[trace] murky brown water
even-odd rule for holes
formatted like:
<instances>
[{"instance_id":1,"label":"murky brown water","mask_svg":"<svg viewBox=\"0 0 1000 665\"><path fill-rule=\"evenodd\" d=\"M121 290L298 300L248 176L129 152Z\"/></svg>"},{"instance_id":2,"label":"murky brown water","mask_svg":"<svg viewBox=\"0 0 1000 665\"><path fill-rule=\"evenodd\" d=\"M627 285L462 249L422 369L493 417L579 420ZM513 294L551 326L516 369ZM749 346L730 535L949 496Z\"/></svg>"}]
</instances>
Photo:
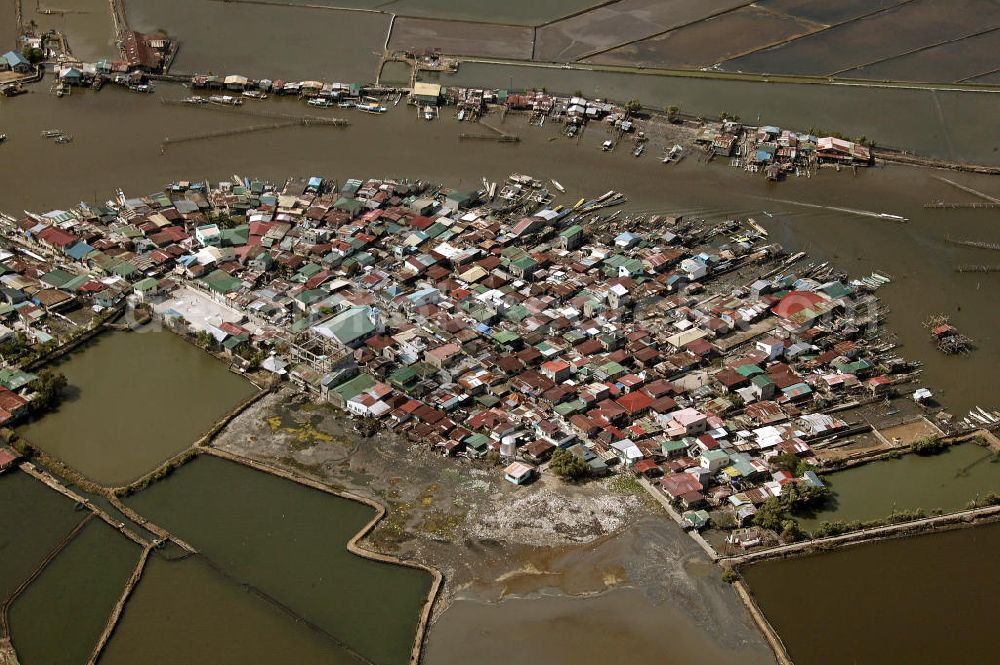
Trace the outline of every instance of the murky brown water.
<instances>
[{"instance_id":1,"label":"murky brown water","mask_svg":"<svg viewBox=\"0 0 1000 665\"><path fill-rule=\"evenodd\" d=\"M568 665L575 663L612 663L624 658L630 663L655 665L665 662L681 664L703 662L761 665L774 662L770 652L732 589L721 581L719 570L690 539L662 516L652 516L640 520L623 532L585 546L545 549L518 558L519 570L499 569L458 592L458 599L438 617L427 642L426 661L431 665L510 663L513 651L520 662Z\"/></svg>"},{"instance_id":2,"label":"murky brown water","mask_svg":"<svg viewBox=\"0 0 1000 665\"><path fill-rule=\"evenodd\" d=\"M968 502L1000 489L1000 459L994 451L970 443L955 446L935 456L925 457L910 455L897 460L885 460L824 476L824 480L829 482L835 494L834 500L829 508L798 518L803 530L810 531L824 521L872 520L887 517L893 512L922 509L929 513L933 508L949 511L965 508Z\"/></svg>"},{"instance_id":3,"label":"murky brown water","mask_svg":"<svg viewBox=\"0 0 1000 665\"><path fill-rule=\"evenodd\" d=\"M109 10L108 0L21 0L24 14L24 23L34 21L41 32L53 29L61 31L66 35L73 55L85 62L95 62L103 58L118 59L120 55L115 45L114 27ZM45 9L54 10L51 14L42 13Z\"/></svg>"},{"instance_id":4,"label":"murky brown water","mask_svg":"<svg viewBox=\"0 0 1000 665\"><path fill-rule=\"evenodd\" d=\"M765 615L780 634L796 665L881 665L890 663L975 665L997 661L993 635L997 594L1000 590L1000 570L994 561L1000 544L1000 523L986 526L900 540L885 541L846 549L833 553L754 565L743 571Z\"/></svg>"},{"instance_id":5,"label":"murky brown water","mask_svg":"<svg viewBox=\"0 0 1000 665\"><path fill-rule=\"evenodd\" d=\"M1000 163L1000 141L996 135L980 131L1000 109L1000 95L992 93L842 86L735 81L657 76L650 74L557 69L480 63L465 63L456 75L442 75L437 80L450 85L509 87L517 89L534 87L568 95L580 90L585 96L626 100L636 98L652 109L675 104L685 113L715 117L724 112L738 115L752 124L758 121L805 131L838 132L851 137L865 136L884 146L900 146L929 156L993 164Z\"/></svg>"},{"instance_id":6,"label":"murky brown water","mask_svg":"<svg viewBox=\"0 0 1000 665\"><path fill-rule=\"evenodd\" d=\"M12 638L21 665L78 665L86 662L105 626L106 618L121 595L123 586L135 567L141 550L101 520L93 519L77 536L46 568L11 607L10 617Z\"/></svg>"},{"instance_id":7,"label":"murky brown water","mask_svg":"<svg viewBox=\"0 0 1000 665\"><path fill-rule=\"evenodd\" d=\"M673 68L696 68L707 67L757 47L804 34L815 29L814 25L787 15L779 15L753 5L730 12L712 20L695 23L633 44L624 46L591 58L588 62L622 65L638 65Z\"/></svg>"},{"instance_id":8,"label":"murky brown water","mask_svg":"<svg viewBox=\"0 0 1000 665\"><path fill-rule=\"evenodd\" d=\"M430 665L455 665L473 663L480 665L505 665L513 661L551 664L598 663L626 662L639 664L686 663L715 663L719 665L766 665L774 661L767 649L748 650L742 645L731 648L721 647L714 635L694 630L689 618L669 603L654 605L637 589L618 589L595 597L584 598L550 597L546 596L506 600L499 604L489 604L471 600L460 600L441 618L449 624L435 630L427 645L426 662Z\"/></svg>"},{"instance_id":9,"label":"murky brown water","mask_svg":"<svg viewBox=\"0 0 1000 665\"><path fill-rule=\"evenodd\" d=\"M72 502L50 490L42 483L22 472L9 472L0 476L0 569L0 602L6 599L34 570L42 559L74 528L84 519L85 514L74 510Z\"/></svg>"},{"instance_id":10,"label":"murky brown water","mask_svg":"<svg viewBox=\"0 0 1000 665\"><path fill-rule=\"evenodd\" d=\"M813 179L793 179L775 186L717 162L707 167L692 156L676 167L666 167L653 158L634 159L626 150L603 154L598 147L605 136L603 127L588 129L580 143L557 139L557 129L511 125L523 139L519 145L459 142L458 135L470 126L447 119L428 124L403 105L380 117L336 109L353 122L351 128L295 128L171 146L160 156L159 141L164 138L258 121L229 112L163 106L152 98L110 88L57 101L39 93L0 101L9 138L0 165L0 177L10 182L31 164L43 164L48 179L19 180L21 187L0 189L0 209L14 214L23 209L42 211L87 200L106 200L118 186L135 195L152 191L175 179L228 178L233 172L280 179L290 175L319 174L340 179L371 174L430 179L458 186L479 187L481 175L495 180L515 171L556 178L567 187L567 202L614 187L628 193L631 208L723 216L751 215L769 227L780 242L809 251L857 274L881 269L897 279L880 292L891 312L889 321L903 344L902 354L925 363L924 378L956 412L990 402L1000 364L1000 339L995 333L995 313L1000 305L997 275L956 274L956 264L993 262L993 253L946 244L948 236L999 242L1000 234L993 211L947 211L923 209L924 202L975 200L937 179L937 171L899 167L864 170L855 175L825 171ZM963 331L977 340L980 350L966 358L945 357L934 350L921 323L929 313L946 312ZM794 203L888 212L909 217L911 223L899 224ZM945 172L946 177L1000 196L996 179ZM77 136L73 144L61 147L39 137L40 130L57 126ZM267 100L263 108L303 112L302 104L289 100ZM115 139L94 127L115 112ZM161 88L163 97L180 96L182 89ZM656 155L663 147L653 145L647 153Z\"/></svg>"},{"instance_id":11,"label":"murky brown water","mask_svg":"<svg viewBox=\"0 0 1000 665\"><path fill-rule=\"evenodd\" d=\"M169 332L130 333L116 332L99 336L57 366L69 381L67 397L57 410L23 427L22 435L36 446L55 455L97 482L111 486L123 485L151 470L170 456L190 446L210 427L214 420L254 392L253 384L230 372L215 358Z\"/></svg>"},{"instance_id":12,"label":"murky brown water","mask_svg":"<svg viewBox=\"0 0 1000 665\"><path fill-rule=\"evenodd\" d=\"M1000 293L990 276L955 275L955 263L990 261L990 254L943 244L948 233L997 242L1000 234L990 213L928 212L920 206L927 200L969 200L926 171L898 168L788 182L775 186L720 165L706 166L691 158L669 169L650 159L634 160L624 152L601 154L602 129L589 129L580 144L550 140L555 131L520 127L521 145L462 144L456 135L468 127L448 121L424 123L403 107L383 117L350 115L353 125L344 131L319 128L293 129L173 146L160 156L161 138L259 122L229 113L161 106L156 99L108 88L55 101L37 86L32 94L0 102L0 117L10 140L1 148L0 179L19 186L0 188L0 209L10 212L74 205L80 199L103 200L119 185L132 195L153 191L172 179L223 178L234 172L277 178L315 173L339 178L384 173L475 187L482 175L495 179L516 171L557 178L568 188L567 201L615 187L628 193L633 208L717 215L752 214L783 241L862 272L876 268L898 278L883 294L907 356L926 362L925 378L956 411L994 396L1000 346L993 332ZM1000 161L995 136L983 132L998 109L996 95L742 83L649 77L640 75L532 69L468 64L448 83L520 88L530 86L626 99L637 96L649 105L677 104L689 112L713 114L726 110L803 129L827 127L932 154L992 162ZM185 0L188 4L129 0L130 14L138 29L164 28L185 40L176 67L273 77L370 79L386 28L378 14L330 25L316 20L322 10L281 10ZM548 598L484 605L478 600L462 600L431 635L430 655L448 663L491 658L475 642L509 649L511 635L533 634L547 663L559 660L547 621L563 626L573 663L597 653L658 655L646 636L628 632L639 626L645 634L705 618L667 596L651 609L640 592L623 590L592 600ZM136 653L159 654L148 662L203 661L207 642L215 662L273 661L300 638L258 640L274 626L275 616L210 582L205 570L190 583L151 574L148 599L137 602L109 651L106 662L133 662ZM776 594L777 603L761 602L792 613L774 621L796 655L816 648L815 631L832 626L831 653L855 640L853 655L873 653L872 662L893 662L882 655L886 634L910 635L910 611L874 632L853 624L855 605L879 609L901 589L925 588L927 593L901 607L950 606L952 589L937 579L929 586L914 584L941 569L940 549L894 550L891 562L906 573L883 588L870 579L831 620L812 620L814 605L804 609L787 600L835 597L845 582L876 574L889 564L863 554L810 570L800 579L795 570L751 577L756 591ZM947 311L964 331L977 338L981 349L968 359L945 359L932 350L919 323L929 312ZM897 225L823 209L798 207L793 202L891 212L912 218L909 225ZM996 581L978 575L989 563L974 562L977 595L956 594L973 606L995 603ZM73 145L59 146L39 139L40 129L59 127L77 136ZM709 639L704 651L726 663L739 643ZM329 662L321 647L292 646L302 662ZM947 176L994 194L1000 193L994 179ZM224 613L232 626L220 635L209 620ZM977 629L968 611L956 608L964 631ZM957 545L949 566L971 561ZM178 631L192 637L185 645L172 642ZM276 108L301 111L294 102L282 100ZM951 618L934 615L936 622L951 629ZM954 644L950 638L930 647L944 650ZM700 651L697 637L684 648ZM176 98L187 92L163 87ZM833 588L815 588L817 579Z\"/></svg>"},{"instance_id":13,"label":"murky brown water","mask_svg":"<svg viewBox=\"0 0 1000 665\"><path fill-rule=\"evenodd\" d=\"M172 70L178 72L195 73L240 74L255 78L295 80L314 79L345 82L374 80L376 66L386 39L390 16L383 14L364 12L343 12L305 7L288 7L219 2L211 0L127 0L127 15L132 28L142 31L162 30L183 40Z\"/></svg>"},{"instance_id":14,"label":"murky brown water","mask_svg":"<svg viewBox=\"0 0 1000 665\"><path fill-rule=\"evenodd\" d=\"M214 665L281 665L292 662L304 665L359 665L364 662L354 658L321 634L294 620L266 600L221 577L199 557L170 562L153 556L131 599L121 622L100 661L101 665L133 665L138 662L150 665L166 665L210 663Z\"/></svg>"},{"instance_id":15,"label":"murky brown water","mask_svg":"<svg viewBox=\"0 0 1000 665\"><path fill-rule=\"evenodd\" d=\"M1000 20L1000 6L990 0L954 0L944 3L933 0L916 0L864 20L834 27L781 46L759 52L727 62L724 68L731 71L750 71L779 74L832 75L843 70L933 43L965 36L994 25Z\"/></svg>"},{"instance_id":16,"label":"murky brown water","mask_svg":"<svg viewBox=\"0 0 1000 665\"><path fill-rule=\"evenodd\" d=\"M128 501L134 509L188 541L235 583L247 585L318 627L321 632L379 665L399 665L408 662L419 614L430 586L430 575L421 570L364 559L346 551L346 542L365 526L374 513L368 506L330 495L214 457L195 460Z\"/></svg>"}]
</instances>

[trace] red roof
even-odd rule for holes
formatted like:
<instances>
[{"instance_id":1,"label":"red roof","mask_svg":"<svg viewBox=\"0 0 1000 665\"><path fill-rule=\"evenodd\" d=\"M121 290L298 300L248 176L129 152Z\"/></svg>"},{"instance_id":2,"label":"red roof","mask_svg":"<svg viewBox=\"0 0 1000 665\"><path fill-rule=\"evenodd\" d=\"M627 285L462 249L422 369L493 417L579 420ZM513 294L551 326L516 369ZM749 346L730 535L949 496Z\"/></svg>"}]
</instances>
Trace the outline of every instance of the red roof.
<instances>
[{"instance_id":1,"label":"red roof","mask_svg":"<svg viewBox=\"0 0 1000 665\"><path fill-rule=\"evenodd\" d=\"M787 319L802 310L812 307L818 303L827 300L822 296L814 292L802 291L791 291L782 298L771 310L776 316Z\"/></svg>"},{"instance_id":2,"label":"red roof","mask_svg":"<svg viewBox=\"0 0 1000 665\"><path fill-rule=\"evenodd\" d=\"M49 244L56 247L63 248L70 246L77 241L77 237L72 234L55 227L49 226L38 233L37 237Z\"/></svg>"},{"instance_id":3,"label":"red roof","mask_svg":"<svg viewBox=\"0 0 1000 665\"><path fill-rule=\"evenodd\" d=\"M700 492L703 488L702 484L690 473L681 472L667 475L662 478L660 482L663 489L671 498L676 498L689 492Z\"/></svg>"},{"instance_id":4,"label":"red roof","mask_svg":"<svg viewBox=\"0 0 1000 665\"><path fill-rule=\"evenodd\" d=\"M630 414L636 414L641 413L648 409L653 402L653 398L644 392L640 391L634 391L620 397L616 400L618 404L626 410Z\"/></svg>"},{"instance_id":5,"label":"red roof","mask_svg":"<svg viewBox=\"0 0 1000 665\"><path fill-rule=\"evenodd\" d=\"M659 468L656 462L650 459L641 459L634 464L633 467L634 471L638 473L647 473Z\"/></svg>"}]
</instances>

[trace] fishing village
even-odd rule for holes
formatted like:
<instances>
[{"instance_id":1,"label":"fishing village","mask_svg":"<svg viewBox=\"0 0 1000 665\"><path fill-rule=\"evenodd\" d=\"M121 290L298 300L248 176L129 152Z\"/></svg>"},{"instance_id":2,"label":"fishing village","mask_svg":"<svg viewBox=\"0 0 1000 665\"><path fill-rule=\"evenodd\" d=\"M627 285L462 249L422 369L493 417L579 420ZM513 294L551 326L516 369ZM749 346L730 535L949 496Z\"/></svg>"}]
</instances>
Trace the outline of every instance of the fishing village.
<instances>
[{"instance_id":1,"label":"fishing village","mask_svg":"<svg viewBox=\"0 0 1000 665\"><path fill-rule=\"evenodd\" d=\"M125 304L192 338L238 370L290 381L317 400L329 401L357 419L359 428L398 431L447 457L503 460L497 471L513 484L529 484L541 472L577 479L614 473L634 474L690 529L716 528L724 552L802 539L794 514L826 499L821 473L876 457L932 448L1000 425L997 412L979 408L958 419L938 408L931 392L919 385L919 368L898 355L875 292L892 277L876 273L855 280L800 253L788 256L752 218L717 224L671 216L632 217L603 211L625 200L614 190L571 206L554 206L544 181L514 174L506 181L468 192L396 180L294 178L278 185L242 177L214 184L179 182L156 194L18 217L5 215L5 344L32 358L93 328ZM5 422L29 412L38 376L12 363L3 372ZM844 526L822 525L815 536Z\"/></svg>"},{"instance_id":2,"label":"fishing village","mask_svg":"<svg viewBox=\"0 0 1000 665\"><path fill-rule=\"evenodd\" d=\"M509 8L349 7L242 0L182 0L204 13L189 35L147 2L68 0L66 10L14 0L14 48L0 55L0 153L24 162L0 204L0 557L0 665L126 665L143 652L152 662L283 662L400 665L503 662L510 634L520 634L527 662L608 661L632 643L634 662L654 661L671 648L677 660L822 665L887 653L891 641L850 628L859 583L912 604L911 581L955 614L945 574L908 572L910 555L939 566L934 543L981 556L1000 533L1000 405L980 378L995 349L988 316L1000 245L984 221L1000 203L990 180L1000 169L981 149L971 158L951 92L989 90L994 72L953 78L955 88L853 75L952 41L826 71L810 53L786 73L767 58L907 8L813 10L779 0L693 12L671 6L664 33L627 41L629 11L667 12L634 0L540 11L530 26ZM910 148L882 125L809 96L824 87L932 97L942 149ZM311 23L335 26L313 61L236 54L206 62L192 34L278 16L300 17L271 31L314 41ZM355 20L366 74L326 51ZM714 20L736 27L725 50L696 35ZM717 58L675 71L669 53L682 47ZM688 90L722 81L742 92L711 102ZM790 115L773 102L797 87L813 107ZM749 37L754 28L788 20L804 31ZM806 612L798 594L827 598L829 612ZM90 129L111 110L122 115L121 128ZM94 148L98 141L128 144L128 157ZM90 179L72 170L82 155L92 159ZM852 635L866 646L823 649ZM48 622L73 626L53 641ZM590 33L605 11L608 35ZM960 635L977 624L959 612Z\"/></svg>"}]
</instances>

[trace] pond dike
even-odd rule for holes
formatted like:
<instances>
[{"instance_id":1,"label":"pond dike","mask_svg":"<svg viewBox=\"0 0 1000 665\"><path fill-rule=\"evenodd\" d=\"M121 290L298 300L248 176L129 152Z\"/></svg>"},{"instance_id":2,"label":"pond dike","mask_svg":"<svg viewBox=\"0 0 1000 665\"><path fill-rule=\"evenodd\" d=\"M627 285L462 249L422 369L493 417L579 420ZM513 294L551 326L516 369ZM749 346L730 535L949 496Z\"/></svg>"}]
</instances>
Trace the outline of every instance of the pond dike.
<instances>
[{"instance_id":1,"label":"pond dike","mask_svg":"<svg viewBox=\"0 0 1000 665\"><path fill-rule=\"evenodd\" d=\"M370 507L376 511L372 519L348 541L346 547L349 552L357 556L376 561L423 570L432 576L432 584L422 607L409 660L410 665L417 665L421 659L427 630L435 603L438 597L443 581L443 574L431 566L385 554L363 547L361 543L387 514L387 508L379 502L347 491L335 489L321 482L300 473L276 467L270 464L215 448L205 447L198 450L200 454L209 455L240 464L299 484L331 495L361 503Z\"/></svg>"}]
</instances>

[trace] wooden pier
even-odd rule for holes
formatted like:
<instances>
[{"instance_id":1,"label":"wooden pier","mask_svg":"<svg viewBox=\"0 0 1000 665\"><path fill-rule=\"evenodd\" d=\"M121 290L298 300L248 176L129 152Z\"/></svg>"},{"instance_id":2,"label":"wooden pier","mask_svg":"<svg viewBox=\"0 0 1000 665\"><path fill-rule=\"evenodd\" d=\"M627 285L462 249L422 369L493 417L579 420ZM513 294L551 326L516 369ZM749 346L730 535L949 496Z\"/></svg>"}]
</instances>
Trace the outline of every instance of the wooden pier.
<instances>
[{"instance_id":1,"label":"wooden pier","mask_svg":"<svg viewBox=\"0 0 1000 665\"><path fill-rule=\"evenodd\" d=\"M305 126L312 125L322 125L342 127L350 125L349 121L342 118L311 115L299 115L269 111L261 109L245 109L241 107L212 104L190 104L180 99L161 99L162 104L188 107L197 109L229 112L250 117L265 118L280 121L293 121L301 123Z\"/></svg>"},{"instance_id":2,"label":"wooden pier","mask_svg":"<svg viewBox=\"0 0 1000 665\"><path fill-rule=\"evenodd\" d=\"M950 244L963 246L980 249L996 251L1000 251L1000 243L994 243L983 241L972 240L954 239L946 237L945 242Z\"/></svg>"},{"instance_id":3,"label":"wooden pier","mask_svg":"<svg viewBox=\"0 0 1000 665\"><path fill-rule=\"evenodd\" d=\"M922 206L926 209L989 209L1000 208L1000 203L987 202L956 203L940 202L927 203Z\"/></svg>"},{"instance_id":4,"label":"wooden pier","mask_svg":"<svg viewBox=\"0 0 1000 665\"><path fill-rule=\"evenodd\" d=\"M954 187L964 192L991 203L1000 205L1000 198L984 193L941 176L933 176L938 180Z\"/></svg>"},{"instance_id":5,"label":"wooden pier","mask_svg":"<svg viewBox=\"0 0 1000 665\"><path fill-rule=\"evenodd\" d=\"M516 143L520 141L520 137L513 135L495 135L475 134L463 133L459 135L459 140L473 140L494 141L503 143L507 142L512 143Z\"/></svg>"},{"instance_id":6,"label":"wooden pier","mask_svg":"<svg viewBox=\"0 0 1000 665\"><path fill-rule=\"evenodd\" d=\"M971 264L963 264L955 267L955 272L962 273L996 273L1000 272L1000 265L995 264L991 265L979 264L981 265Z\"/></svg>"},{"instance_id":7,"label":"wooden pier","mask_svg":"<svg viewBox=\"0 0 1000 665\"><path fill-rule=\"evenodd\" d=\"M204 132L175 138L165 137L161 142L161 155L165 153L167 146L174 144L199 141L253 133L274 130L296 126L308 126L308 121L285 121L244 127Z\"/></svg>"}]
</instances>

